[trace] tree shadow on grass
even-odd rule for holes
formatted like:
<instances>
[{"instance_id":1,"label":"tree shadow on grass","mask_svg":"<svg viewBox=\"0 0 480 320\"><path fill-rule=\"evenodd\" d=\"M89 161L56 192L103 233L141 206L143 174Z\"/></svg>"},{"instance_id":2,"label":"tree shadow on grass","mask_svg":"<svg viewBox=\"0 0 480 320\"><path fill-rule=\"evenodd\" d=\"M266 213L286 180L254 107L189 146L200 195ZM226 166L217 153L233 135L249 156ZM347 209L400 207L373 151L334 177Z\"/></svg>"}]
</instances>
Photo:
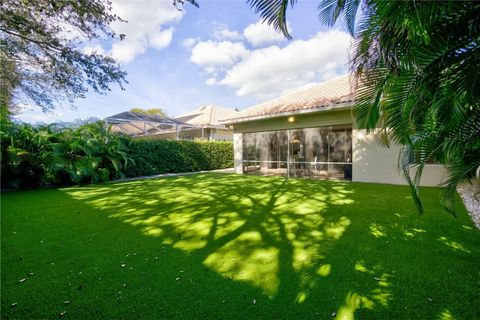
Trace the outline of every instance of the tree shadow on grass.
<instances>
[{"instance_id":1,"label":"tree shadow on grass","mask_svg":"<svg viewBox=\"0 0 480 320\"><path fill-rule=\"evenodd\" d=\"M114 316L133 312L144 312L145 318L303 318L307 319L436 318L475 318L479 316L478 291L474 284L479 282L480 235L463 212L457 220L440 211L436 203L436 189L424 189L427 215L417 216L405 187L310 180L287 180L275 177L254 177L218 174L209 174L66 189L59 191L84 212L80 227L96 242L88 255L99 256L105 270L117 270L134 283L127 291L132 295L117 306ZM137 256L154 262L133 263ZM105 279L112 276L117 283L121 275L105 275ZM131 232L132 227L140 232Z\"/></svg>"}]
</instances>

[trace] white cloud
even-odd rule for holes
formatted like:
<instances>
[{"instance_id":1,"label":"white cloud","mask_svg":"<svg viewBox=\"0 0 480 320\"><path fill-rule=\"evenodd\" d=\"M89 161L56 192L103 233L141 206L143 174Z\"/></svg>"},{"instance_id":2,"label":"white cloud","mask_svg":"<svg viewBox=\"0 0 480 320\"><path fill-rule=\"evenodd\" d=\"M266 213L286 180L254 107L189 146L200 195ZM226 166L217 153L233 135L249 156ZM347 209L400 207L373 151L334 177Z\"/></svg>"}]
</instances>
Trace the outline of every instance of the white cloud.
<instances>
[{"instance_id":1,"label":"white cloud","mask_svg":"<svg viewBox=\"0 0 480 320\"><path fill-rule=\"evenodd\" d=\"M213 37L218 40L237 40L242 39L242 35L239 32L235 31L229 30L227 25L222 23L214 22L213 33Z\"/></svg>"},{"instance_id":2,"label":"white cloud","mask_svg":"<svg viewBox=\"0 0 480 320\"><path fill-rule=\"evenodd\" d=\"M125 40L123 41L114 43L112 46L111 55L116 61L121 62L129 62L133 60L136 56L141 54L146 51L146 44L139 44L138 41L132 40Z\"/></svg>"},{"instance_id":3,"label":"white cloud","mask_svg":"<svg viewBox=\"0 0 480 320\"><path fill-rule=\"evenodd\" d=\"M351 38L347 33L336 30L331 30L324 32L320 32L308 40L296 40L282 48L275 46L254 50L245 55L241 61L231 67L226 73L223 79L216 82L236 89L237 96L252 96L263 99L275 97L311 83L326 80L338 75L346 73L346 66L348 59L348 49L350 45Z\"/></svg>"},{"instance_id":4,"label":"white cloud","mask_svg":"<svg viewBox=\"0 0 480 320\"><path fill-rule=\"evenodd\" d=\"M235 42L225 41L219 42L208 40L210 41L202 41L197 43L192 49L190 61L198 65L202 66L207 73L212 73L234 64L239 61L248 54L248 51L241 42Z\"/></svg>"},{"instance_id":5,"label":"white cloud","mask_svg":"<svg viewBox=\"0 0 480 320\"><path fill-rule=\"evenodd\" d=\"M150 38L150 42L153 47L160 50L166 47L171 43L174 30L174 28L170 27L169 29L156 33L155 35Z\"/></svg>"},{"instance_id":6,"label":"white cloud","mask_svg":"<svg viewBox=\"0 0 480 320\"><path fill-rule=\"evenodd\" d=\"M282 33L276 31L272 26L267 24L260 21L256 23L251 24L245 28L243 33L245 37L252 45L256 47L268 44L284 41L285 39ZM291 26L287 22L287 26L291 32Z\"/></svg>"},{"instance_id":7,"label":"white cloud","mask_svg":"<svg viewBox=\"0 0 480 320\"><path fill-rule=\"evenodd\" d=\"M183 47L188 48L186 49L190 49L200 40L197 38L190 38L192 37L183 39L181 43Z\"/></svg>"},{"instance_id":8,"label":"white cloud","mask_svg":"<svg viewBox=\"0 0 480 320\"><path fill-rule=\"evenodd\" d=\"M111 56L120 62L128 62L134 59L138 55L143 53L150 47L160 50L168 46L171 42L174 29L170 25L182 18L183 12L178 11L169 1L130 1L114 0L112 3L113 12L128 23L116 22L112 25L112 29L118 34L126 34L126 40L116 42L112 45Z\"/></svg>"},{"instance_id":9,"label":"white cloud","mask_svg":"<svg viewBox=\"0 0 480 320\"><path fill-rule=\"evenodd\" d=\"M210 78L208 78L205 82L206 84L210 86L215 84L217 82L216 78L212 77Z\"/></svg>"}]
</instances>

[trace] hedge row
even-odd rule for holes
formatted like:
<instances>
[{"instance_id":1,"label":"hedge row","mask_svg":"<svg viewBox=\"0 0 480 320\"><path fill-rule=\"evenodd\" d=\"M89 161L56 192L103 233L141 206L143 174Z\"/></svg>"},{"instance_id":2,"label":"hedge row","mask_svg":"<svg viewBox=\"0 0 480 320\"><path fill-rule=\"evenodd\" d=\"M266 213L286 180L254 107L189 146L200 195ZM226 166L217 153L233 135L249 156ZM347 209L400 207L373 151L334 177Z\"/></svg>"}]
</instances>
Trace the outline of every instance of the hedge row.
<instances>
[{"instance_id":1,"label":"hedge row","mask_svg":"<svg viewBox=\"0 0 480 320\"><path fill-rule=\"evenodd\" d=\"M129 145L128 152L129 156L135 163L127 168L126 175L131 177L167 173L191 172L205 170L223 169L224 168L233 167L233 146L232 142L184 141L156 140L138 139L133 139Z\"/></svg>"},{"instance_id":2,"label":"hedge row","mask_svg":"<svg viewBox=\"0 0 480 320\"><path fill-rule=\"evenodd\" d=\"M233 166L233 146L231 142L210 142L176 141L141 139L132 139L126 136L114 134L108 130L107 131L101 122L85 125L75 129L67 128L59 128L53 125L40 127L34 127L28 124L6 123L0 131L1 145L1 189L16 189L91 183L101 182L126 177L132 177L168 173L190 172L225 168Z\"/></svg>"}]
</instances>

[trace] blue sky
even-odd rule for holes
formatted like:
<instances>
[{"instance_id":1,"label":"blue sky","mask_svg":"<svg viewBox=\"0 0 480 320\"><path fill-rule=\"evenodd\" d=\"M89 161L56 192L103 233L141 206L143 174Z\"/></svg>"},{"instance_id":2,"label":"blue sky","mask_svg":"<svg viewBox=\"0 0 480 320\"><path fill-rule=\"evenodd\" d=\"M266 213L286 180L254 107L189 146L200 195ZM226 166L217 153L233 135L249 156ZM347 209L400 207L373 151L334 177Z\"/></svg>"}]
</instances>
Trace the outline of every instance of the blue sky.
<instances>
[{"instance_id":1,"label":"blue sky","mask_svg":"<svg viewBox=\"0 0 480 320\"><path fill-rule=\"evenodd\" d=\"M352 38L340 27L327 28L319 22L316 8L318 1L301 1L287 14L293 40L286 40L269 26L260 23L258 15L243 1L227 1L199 0L200 8L187 5L181 13L173 7L171 0L161 1L144 0L137 1L113 0L113 9L129 23L118 23L112 26L115 31L126 34L126 41L85 43L84 51L94 50L113 56L128 73L125 91L113 86L112 91L103 96L89 91L86 98L75 101L73 110L69 105L58 106L53 113L44 114L35 106L26 106L24 111L16 118L29 122L44 122L67 121L92 117L101 118L136 107L145 108L163 108L170 116L176 116L207 104L242 109L314 83L347 73L348 48Z\"/></svg>"}]
</instances>

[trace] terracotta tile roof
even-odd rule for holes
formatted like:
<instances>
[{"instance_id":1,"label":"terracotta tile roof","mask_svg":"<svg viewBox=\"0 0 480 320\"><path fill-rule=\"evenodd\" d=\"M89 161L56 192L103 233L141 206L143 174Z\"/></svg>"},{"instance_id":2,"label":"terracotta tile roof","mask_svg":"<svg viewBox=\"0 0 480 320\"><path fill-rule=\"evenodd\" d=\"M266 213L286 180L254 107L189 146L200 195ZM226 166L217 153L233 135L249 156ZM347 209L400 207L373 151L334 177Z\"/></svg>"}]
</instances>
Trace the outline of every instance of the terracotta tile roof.
<instances>
[{"instance_id":1,"label":"terracotta tile roof","mask_svg":"<svg viewBox=\"0 0 480 320\"><path fill-rule=\"evenodd\" d=\"M332 107L336 105L352 102L354 98L354 92L350 75L346 75L298 91L257 105L241 111L235 114L231 117L220 120L223 123L234 123L259 119L274 117L282 115L286 115L303 111L308 112L313 112L326 107Z\"/></svg>"},{"instance_id":2,"label":"terracotta tile roof","mask_svg":"<svg viewBox=\"0 0 480 320\"><path fill-rule=\"evenodd\" d=\"M205 105L195 110L174 118L176 119L191 124L202 126L216 126L220 125L223 126L223 124L219 122L219 120L228 117L232 117L238 112L232 109L211 105Z\"/></svg>"}]
</instances>

